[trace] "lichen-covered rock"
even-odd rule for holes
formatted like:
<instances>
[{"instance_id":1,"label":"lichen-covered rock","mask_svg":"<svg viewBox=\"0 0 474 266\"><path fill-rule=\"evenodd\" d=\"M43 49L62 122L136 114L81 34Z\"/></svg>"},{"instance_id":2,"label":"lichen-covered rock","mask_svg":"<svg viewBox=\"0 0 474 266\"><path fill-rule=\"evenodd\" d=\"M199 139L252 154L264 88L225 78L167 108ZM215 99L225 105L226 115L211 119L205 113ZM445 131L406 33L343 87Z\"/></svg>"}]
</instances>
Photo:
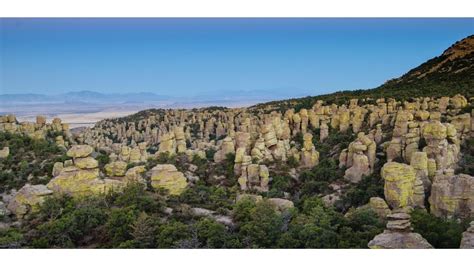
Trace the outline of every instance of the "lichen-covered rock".
<instances>
[{"instance_id":1,"label":"lichen-covered rock","mask_svg":"<svg viewBox=\"0 0 474 266\"><path fill-rule=\"evenodd\" d=\"M139 165L141 166L136 166L129 169L127 171L125 175L125 177L123 181L128 182L136 182L146 184L146 180L144 179L143 174L144 173L146 172L146 169L144 165Z\"/></svg>"},{"instance_id":2,"label":"lichen-covered rock","mask_svg":"<svg viewBox=\"0 0 474 266\"><path fill-rule=\"evenodd\" d=\"M371 197L369 201L368 205L380 218L384 219L388 216L387 215L391 214L391 211L384 199L383 199L379 197Z\"/></svg>"},{"instance_id":3,"label":"lichen-covered rock","mask_svg":"<svg viewBox=\"0 0 474 266\"><path fill-rule=\"evenodd\" d=\"M81 169L93 169L98 167L98 161L95 159L91 157L87 157L85 158L78 158L74 159L74 162L75 166Z\"/></svg>"},{"instance_id":4,"label":"lichen-covered rock","mask_svg":"<svg viewBox=\"0 0 474 266\"><path fill-rule=\"evenodd\" d=\"M116 161L105 165L104 167L107 176L111 177L115 176L120 177L125 175L127 168L127 163L122 161Z\"/></svg>"},{"instance_id":5,"label":"lichen-covered rock","mask_svg":"<svg viewBox=\"0 0 474 266\"><path fill-rule=\"evenodd\" d=\"M413 152L411 159L410 164L414 169L416 173L416 178L421 180L426 191L427 190L431 187L431 182L429 178L428 162L428 158L426 152L415 152L414 154Z\"/></svg>"},{"instance_id":6,"label":"lichen-covered rock","mask_svg":"<svg viewBox=\"0 0 474 266\"><path fill-rule=\"evenodd\" d=\"M381 171L381 175L385 182L384 185L384 194L387 201L390 207L394 209L403 208L409 206L413 206L414 202L414 190L416 177L414 169L410 166L405 164L394 162L388 162L383 166Z\"/></svg>"},{"instance_id":7,"label":"lichen-covered rock","mask_svg":"<svg viewBox=\"0 0 474 266\"><path fill-rule=\"evenodd\" d=\"M67 152L67 156L75 158L83 158L87 157L93 152L93 148L91 146L87 145L73 145Z\"/></svg>"},{"instance_id":8,"label":"lichen-covered rock","mask_svg":"<svg viewBox=\"0 0 474 266\"><path fill-rule=\"evenodd\" d=\"M443 139L447 137L447 131L446 126L444 126L441 122L437 121L432 121L434 122L427 123L423 128L423 137L427 139Z\"/></svg>"},{"instance_id":9,"label":"lichen-covered rock","mask_svg":"<svg viewBox=\"0 0 474 266\"><path fill-rule=\"evenodd\" d=\"M44 185L33 185L27 184L21 188L16 194L12 200L8 203L8 209L13 213L19 218L23 218L27 214L37 211L39 206L45 199L45 198L54 192L50 190Z\"/></svg>"},{"instance_id":10,"label":"lichen-covered rock","mask_svg":"<svg viewBox=\"0 0 474 266\"><path fill-rule=\"evenodd\" d=\"M312 142L312 138L313 138L312 134L306 132L303 136L303 147L301 151L301 167L306 168L311 168L315 166L319 163L319 153L315 148Z\"/></svg>"},{"instance_id":11,"label":"lichen-covered rock","mask_svg":"<svg viewBox=\"0 0 474 266\"><path fill-rule=\"evenodd\" d=\"M237 180L240 186L241 190L245 191L249 189L255 189L264 192L268 191L269 175L269 170L265 165L251 164L244 163L241 167L242 168L241 175Z\"/></svg>"},{"instance_id":12,"label":"lichen-covered rock","mask_svg":"<svg viewBox=\"0 0 474 266\"><path fill-rule=\"evenodd\" d=\"M58 176L54 178L47 184L47 188L55 192L70 195L76 197L80 197L105 193L112 189L120 189L124 184L118 180L104 179L99 179L99 172L98 168L92 169L80 169L74 166L69 167L65 167Z\"/></svg>"},{"instance_id":13,"label":"lichen-covered rock","mask_svg":"<svg viewBox=\"0 0 474 266\"><path fill-rule=\"evenodd\" d=\"M234 154L235 152L235 147L232 138L228 137L227 137L222 140L222 143L219 150L214 154L214 161L217 163L222 161L226 159L227 154Z\"/></svg>"},{"instance_id":14,"label":"lichen-covered rock","mask_svg":"<svg viewBox=\"0 0 474 266\"><path fill-rule=\"evenodd\" d=\"M158 154L163 153L168 153L171 155L176 153L176 143L173 131L168 133L166 133L161 136L159 147Z\"/></svg>"},{"instance_id":15,"label":"lichen-covered rock","mask_svg":"<svg viewBox=\"0 0 474 266\"><path fill-rule=\"evenodd\" d=\"M152 187L157 188L157 189L162 188L168 190L170 195L178 195L182 193L187 186L187 180L183 173L179 172L174 165L170 164L159 164L152 168L151 183Z\"/></svg>"},{"instance_id":16,"label":"lichen-covered rock","mask_svg":"<svg viewBox=\"0 0 474 266\"><path fill-rule=\"evenodd\" d=\"M474 177L469 175L464 174L454 175L453 170L448 170L443 173L440 170L434 178L431 190L431 194L429 200L431 213L439 217L452 218L452 217L459 218L469 218L474 216Z\"/></svg>"}]
</instances>

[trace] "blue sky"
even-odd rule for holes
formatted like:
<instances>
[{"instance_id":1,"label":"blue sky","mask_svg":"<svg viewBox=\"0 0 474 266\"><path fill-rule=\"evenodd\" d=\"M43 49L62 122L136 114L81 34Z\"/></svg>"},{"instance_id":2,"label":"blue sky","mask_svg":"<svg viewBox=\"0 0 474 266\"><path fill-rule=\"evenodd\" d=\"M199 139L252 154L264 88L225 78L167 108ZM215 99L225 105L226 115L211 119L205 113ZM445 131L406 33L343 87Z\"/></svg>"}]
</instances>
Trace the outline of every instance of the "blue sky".
<instances>
[{"instance_id":1,"label":"blue sky","mask_svg":"<svg viewBox=\"0 0 474 266\"><path fill-rule=\"evenodd\" d=\"M54 94L63 92L85 90L104 92L149 92L180 97L257 90L275 93L314 95L347 89L360 89L376 87L387 80L401 75L410 69L439 54L456 41L474 33L474 19L0 19L0 93L37 93Z\"/></svg>"}]
</instances>

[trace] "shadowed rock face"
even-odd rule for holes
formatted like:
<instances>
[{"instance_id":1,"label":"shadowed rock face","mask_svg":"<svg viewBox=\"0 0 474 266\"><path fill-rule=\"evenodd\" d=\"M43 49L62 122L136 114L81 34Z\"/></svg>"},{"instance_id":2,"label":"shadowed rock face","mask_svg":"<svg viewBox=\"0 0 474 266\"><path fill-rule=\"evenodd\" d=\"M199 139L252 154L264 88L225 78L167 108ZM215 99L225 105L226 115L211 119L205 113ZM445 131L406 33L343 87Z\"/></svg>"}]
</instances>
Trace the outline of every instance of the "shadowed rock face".
<instances>
[{"instance_id":1,"label":"shadowed rock face","mask_svg":"<svg viewBox=\"0 0 474 266\"><path fill-rule=\"evenodd\" d=\"M460 248L467 249L474 249L474 222L473 220L470 224L470 227L462 234L462 238L460 246Z\"/></svg>"},{"instance_id":2,"label":"shadowed rock face","mask_svg":"<svg viewBox=\"0 0 474 266\"><path fill-rule=\"evenodd\" d=\"M433 248L421 235L417 233L413 233L411 228L410 217L407 213L400 212L387 215L387 229L383 233L378 235L372 240L368 243L368 247L372 249L426 249Z\"/></svg>"}]
</instances>

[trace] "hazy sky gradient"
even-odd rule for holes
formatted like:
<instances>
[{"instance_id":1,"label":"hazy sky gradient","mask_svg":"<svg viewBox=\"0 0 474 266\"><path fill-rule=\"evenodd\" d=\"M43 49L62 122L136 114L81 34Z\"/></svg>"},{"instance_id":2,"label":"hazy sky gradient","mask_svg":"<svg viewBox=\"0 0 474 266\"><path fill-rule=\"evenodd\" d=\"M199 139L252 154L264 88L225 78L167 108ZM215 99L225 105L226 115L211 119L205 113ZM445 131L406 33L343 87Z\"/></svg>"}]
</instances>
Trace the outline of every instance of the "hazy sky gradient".
<instances>
[{"instance_id":1,"label":"hazy sky gradient","mask_svg":"<svg viewBox=\"0 0 474 266\"><path fill-rule=\"evenodd\" d=\"M285 92L305 93L314 95L346 89L359 89L376 87L388 79L399 76L428 59L438 55L454 42L474 33L474 19L469 19L0 19L0 93L43 93L52 94L70 91L89 90L103 92L147 92L175 96L185 96L216 93L224 94L228 91L268 90L276 93Z\"/></svg>"}]
</instances>

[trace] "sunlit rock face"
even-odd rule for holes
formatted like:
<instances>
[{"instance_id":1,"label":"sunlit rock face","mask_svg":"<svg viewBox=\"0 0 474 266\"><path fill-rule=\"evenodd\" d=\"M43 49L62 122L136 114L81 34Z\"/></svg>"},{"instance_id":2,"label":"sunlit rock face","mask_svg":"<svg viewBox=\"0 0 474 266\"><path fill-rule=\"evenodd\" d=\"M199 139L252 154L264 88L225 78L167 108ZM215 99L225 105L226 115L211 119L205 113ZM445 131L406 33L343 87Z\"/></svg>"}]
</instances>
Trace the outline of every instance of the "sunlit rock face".
<instances>
[{"instance_id":1,"label":"sunlit rock face","mask_svg":"<svg viewBox=\"0 0 474 266\"><path fill-rule=\"evenodd\" d=\"M376 236L368 243L368 247L372 249L427 249L434 248L428 242L427 240L423 238L420 234L412 232L410 220L410 215L406 213L402 212L396 212L387 216L388 221L386 226L386 230L382 233Z\"/></svg>"},{"instance_id":2,"label":"sunlit rock face","mask_svg":"<svg viewBox=\"0 0 474 266\"><path fill-rule=\"evenodd\" d=\"M152 174L151 175L151 187L158 189L166 189L170 195L178 195L182 193L187 186L187 180L184 176L184 174L178 171L174 165L170 164L159 164L151 169Z\"/></svg>"},{"instance_id":3,"label":"sunlit rock face","mask_svg":"<svg viewBox=\"0 0 474 266\"><path fill-rule=\"evenodd\" d=\"M39 205L43 203L47 196L52 195L53 191L49 190L45 185L31 185L27 184L20 189L9 203L7 208L20 219L25 217L25 216L38 210Z\"/></svg>"},{"instance_id":4,"label":"sunlit rock face","mask_svg":"<svg viewBox=\"0 0 474 266\"><path fill-rule=\"evenodd\" d=\"M416 174L414 169L410 166L405 164L393 162L387 162L383 167L381 171L381 175L385 182L384 187L384 194L388 204L391 208L395 209L399 209L411 206L414 206L415 201L414 196L415 192L415 188Z\"/></svg>"},{"instance_id":5,"label":"sunlit rock face","mask_svg":"<svg viewBox=\"0 0 474 266\"><path fill-rule=\"evenodd\" d=\"M66 194L76 197L88 196L91 195L105 193L113 189L119 189L126 185L122 182L117 180L105 178L106 179L99 178L99 173L98 162L90 156L94 150L91 146L85 145L73 145L67 152L68 156L72 157L72 164L70 165L65 163L62 167L58 164L55 170L53 167L53 174L54 178L45 186L55 193Z\"/></svg>"}]
</instances>

